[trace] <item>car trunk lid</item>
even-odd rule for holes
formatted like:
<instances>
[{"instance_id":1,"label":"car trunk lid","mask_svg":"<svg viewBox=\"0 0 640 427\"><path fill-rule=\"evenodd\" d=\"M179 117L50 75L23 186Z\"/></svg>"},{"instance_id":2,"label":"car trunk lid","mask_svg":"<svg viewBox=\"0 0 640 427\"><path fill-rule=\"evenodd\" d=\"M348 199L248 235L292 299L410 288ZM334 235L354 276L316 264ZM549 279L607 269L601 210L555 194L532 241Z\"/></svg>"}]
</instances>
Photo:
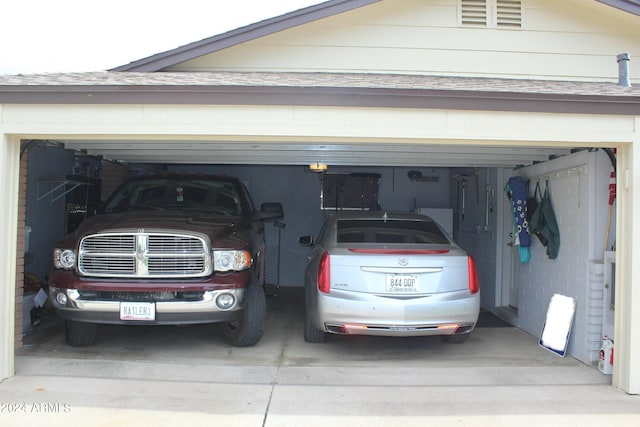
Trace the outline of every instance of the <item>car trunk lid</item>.
<instances>
[{"instance_id":1,"label":"car trunk lid","mask_svg":"<svg viewBox=\"0 0 640 427\"><path fill-rule=\"evenodd\" d=\"M397 247L389 246L378 248L363 246L351 247L340 245L330 250L331 262L331 288L347 291L403 296L420 295L463 290L469 288L469 260L467 254L459 248L448 245L429 245L429 247Z\"/></svg>"}]
</instances>

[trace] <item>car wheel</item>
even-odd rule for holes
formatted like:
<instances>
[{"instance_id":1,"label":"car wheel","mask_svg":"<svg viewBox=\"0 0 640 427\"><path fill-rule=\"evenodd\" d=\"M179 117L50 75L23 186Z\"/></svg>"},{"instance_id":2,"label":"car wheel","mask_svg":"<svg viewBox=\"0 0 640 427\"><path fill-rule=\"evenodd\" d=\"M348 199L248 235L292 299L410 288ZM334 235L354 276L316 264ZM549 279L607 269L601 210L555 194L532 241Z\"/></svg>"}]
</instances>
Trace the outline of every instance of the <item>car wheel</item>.
<instances>
[{"instance_id":1,"label":"car wheel","mask_svg":"<svg viewBox=\"0 0 640 427\"><path fill-rule=\"evenodd\" d=\"M325 341L326 333L316 328L311 321L308 314L308 312L305 308L304 333L304 338L306 342L311 343L320 343Z\"/></svg>"},{"instance_id":2,"label":"car wheel","mask_svg":"<svg viewBox=\"0 0 640 427\"><path fill-rule=\"evenodd\" d=\"M65 336L67 344L75 347L92 345L95 341L97 333L97 324L67 320L65 323Z\"/></svg>"},{"instance_id":3,"label":"car wheel","mask_svg":"<svg viewBox=\"0 0 640 427\"><path fill-rule=\"evenodd\" d=\"M441 337L444 342L453 343L463 343L467 341L470 335L470 333L463 333L465 334L449 335L441 336Z\"/></svg>"},{"instance_id":4,"label":"car wheel","mask_svg":"<svg viewBox=\"0 0 640 427\"><path fill-rule=\"evenodd\" d=\"M237 347L246 347L254 345L259 342L264 333L266 318L266 299L263 288L256 283L252 283L247 289L245 300L245 305L241 312L240 317L236 320L224 323L222 326L222 334L224 339L230 344Z\"/></svg>"}]
</instances>

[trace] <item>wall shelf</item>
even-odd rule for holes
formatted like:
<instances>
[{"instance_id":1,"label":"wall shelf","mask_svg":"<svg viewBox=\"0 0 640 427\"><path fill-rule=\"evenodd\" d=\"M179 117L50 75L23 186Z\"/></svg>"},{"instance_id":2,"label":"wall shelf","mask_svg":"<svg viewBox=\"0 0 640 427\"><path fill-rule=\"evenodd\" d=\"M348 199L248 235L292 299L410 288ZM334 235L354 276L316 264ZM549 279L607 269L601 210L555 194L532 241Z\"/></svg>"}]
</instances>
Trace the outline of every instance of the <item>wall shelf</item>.
<instances>
[{"instance_id":1,"label":"wall shelf","mask_svg":"<svg viewBox=\"0 0 640 427\"><path fill-rule=\"evenodd\" d=\"M37 202L51 195L51 203L65 196L79 187L83 185L94 185L90 182L85 182L77 180L39 180L37 183L38 187L37 196ZM46 185L48 188L40 190L41 185ZM46 190L48 190L42 194L40 192Z\"/></svg>"}]
</instances>

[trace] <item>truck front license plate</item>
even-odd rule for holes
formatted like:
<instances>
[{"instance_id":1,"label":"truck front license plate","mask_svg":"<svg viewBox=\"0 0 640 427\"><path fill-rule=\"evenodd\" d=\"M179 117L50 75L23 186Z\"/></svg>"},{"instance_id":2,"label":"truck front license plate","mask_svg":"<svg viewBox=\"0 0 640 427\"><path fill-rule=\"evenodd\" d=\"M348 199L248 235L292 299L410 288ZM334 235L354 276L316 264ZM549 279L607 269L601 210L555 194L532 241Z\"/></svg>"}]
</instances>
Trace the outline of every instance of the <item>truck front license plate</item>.
<instances>
[{"instance_id":1,"label":"truck front license plate","mask_svg":"<svg viewBox=\"0 0 640 427\"><path fill-rule=\"evenodd\" d=\"M155 320L155 303L139 302L120 302L120 319L128 321L151 321Z\"/></svg>"}]
</instances>

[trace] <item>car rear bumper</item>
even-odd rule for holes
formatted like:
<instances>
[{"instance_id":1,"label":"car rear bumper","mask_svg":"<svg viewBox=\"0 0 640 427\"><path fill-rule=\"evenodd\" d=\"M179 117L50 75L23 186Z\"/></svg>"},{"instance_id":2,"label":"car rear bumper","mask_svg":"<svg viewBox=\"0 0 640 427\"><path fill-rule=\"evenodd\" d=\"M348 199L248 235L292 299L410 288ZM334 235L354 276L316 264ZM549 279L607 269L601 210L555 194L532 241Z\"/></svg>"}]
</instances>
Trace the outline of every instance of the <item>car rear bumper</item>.
<instances>
[{"instance_id":1,"label":"car rear bumper","mask_svg":"<svg viewBox=\"0 0 640 427\"><path fill-rule=\"evenodd\" d=\"M209 323L226 321L235 319L242 307L244 289L227 289L203 292L201 297L197 300L181 301L176 300L164 301L153 301L155 315L153 320L122 320L120 313L122 301L107 300L83 299L76 290L50 287L50 296L57 314L63 319L95 323L126 324L143 324L148 325ZM224 294L231 295L235 298L235 303L230 308L222 309L217 305L217 298ZM62 292L66 297L66 304L61 304L56 296Z\"/></svg>"},{"instance_id":2,"label":"car rear bumper","mask_svg":"<svg viewBox=\"0 0 640 427\"><path fill-rule=\"evenodd\" d=\"M461 291L419 296L384 296L372 294L336 291L332 290L331 294L318 294L317 309L311 318L316 327L327 332L336 333L362 335L395 336L403 337L410 336L449 335L471 332L477 323L480 307L480 299L479 294L470 295L468 291Z\"/></svg>"},{"instance_id":3,"label":"car rear bumper","mask_svg":"<svg viewBox=\"0 0 640 427\"><path fill-rule=\"evenodd\" d=\"M325 331L331 333L347 335L395 336L393 337L400 337L450 335L468 333L472 331L475 325L457 322L455 323L448 323L435 325L431 324L425 325L397 325L395 324L381 325L345 323L339 324L329 323L325 324Z\"/></svg>"}]
</instances>

